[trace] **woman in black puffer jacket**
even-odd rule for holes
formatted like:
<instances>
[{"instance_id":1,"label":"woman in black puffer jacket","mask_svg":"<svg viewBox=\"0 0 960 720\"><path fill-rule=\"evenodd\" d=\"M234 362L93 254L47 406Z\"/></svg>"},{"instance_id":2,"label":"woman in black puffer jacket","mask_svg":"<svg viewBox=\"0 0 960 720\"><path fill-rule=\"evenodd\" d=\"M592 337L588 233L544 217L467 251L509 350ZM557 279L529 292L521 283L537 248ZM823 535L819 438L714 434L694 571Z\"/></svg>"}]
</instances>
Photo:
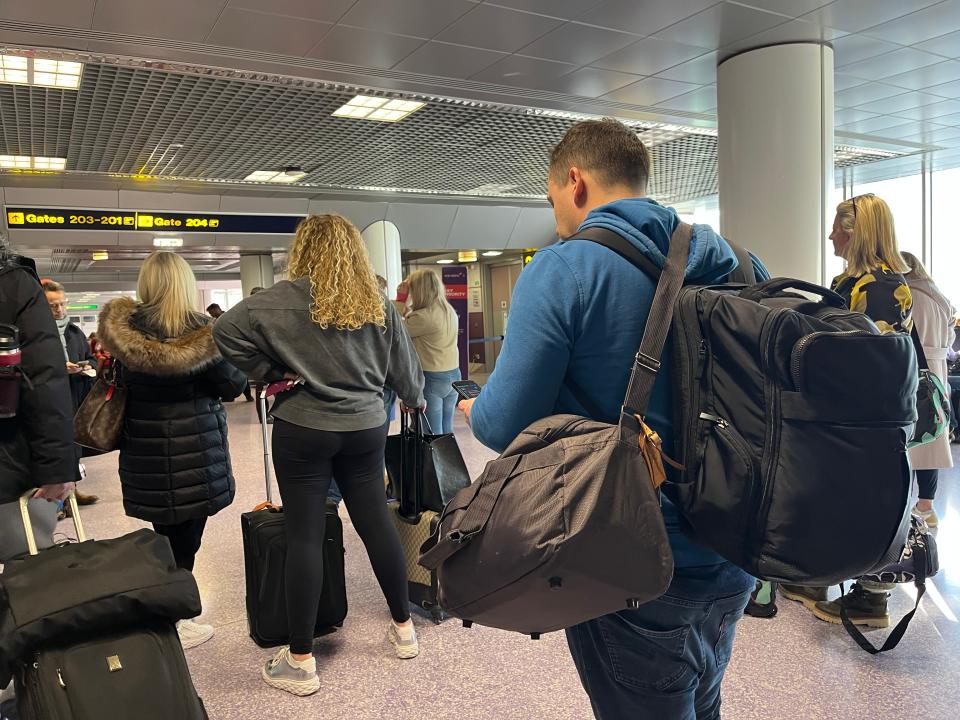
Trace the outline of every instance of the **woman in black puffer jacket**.
<instances>
[{"instance_id":1,"label":"woman in black puffer jacket","mask_svg":"<svg viewBox=\"0 0 960 720\"><path fill-rule=\"evenodd\" d=\"M207 519L232 503L236 491L228 447L226 417L221 398L234 399L248 383L245 376L224 360L213 340L211 320L195 310L197 295L196 281L188 264L176 254L156 251L145 260L138 279L139 303L125 297L112 301L101 311L98 337L120 367L120 377L128 389L125 420L120 445L119 471L126 514L153 523L155 530L169 538L178 566L192 571ZM199 644L213 635L213 628L186 621L178 625L185 648Z\"/></svg>"}]
</instances>

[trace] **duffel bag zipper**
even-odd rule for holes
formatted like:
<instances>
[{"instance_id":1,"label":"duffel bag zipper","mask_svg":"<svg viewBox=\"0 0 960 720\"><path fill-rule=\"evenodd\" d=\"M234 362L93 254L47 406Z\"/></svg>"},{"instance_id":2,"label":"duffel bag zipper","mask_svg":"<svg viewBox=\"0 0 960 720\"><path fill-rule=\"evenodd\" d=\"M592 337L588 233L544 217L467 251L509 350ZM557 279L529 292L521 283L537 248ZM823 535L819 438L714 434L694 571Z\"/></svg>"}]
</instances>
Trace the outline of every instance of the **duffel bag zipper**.
<instances>
[{"instance_id":1,"label":"duffel bag zipper","mask_svg":"<svg viewBox=\"0 0 960 720\"><path fill-rule=\"evenodd\" d=\"M795 391L801 391L800 384L800 376L802 356L812 341L821 336L867 336L874 337L873 334L863 330L850 330L846 331L818 331L805 335L800 339L794 349L791 362L791 375Z\"/></svg>"}]
</instances>

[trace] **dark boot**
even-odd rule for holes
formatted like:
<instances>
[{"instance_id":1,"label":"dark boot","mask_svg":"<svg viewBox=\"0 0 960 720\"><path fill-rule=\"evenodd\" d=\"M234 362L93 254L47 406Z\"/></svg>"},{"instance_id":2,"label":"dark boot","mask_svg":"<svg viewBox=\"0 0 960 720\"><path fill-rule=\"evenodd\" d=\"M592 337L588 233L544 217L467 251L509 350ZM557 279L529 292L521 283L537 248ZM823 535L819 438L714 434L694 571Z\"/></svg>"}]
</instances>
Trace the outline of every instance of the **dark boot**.
<instances>
[{"instance_id":1,"label":"dark boot","mask_svg":"<svg viewBox=\"0 0 960 720\"><path fill-rule=\"evenodd\" d=\"M808 609L813 610L815 603L827 600L827 588L785 584L780 584L779 588L782 595L787 599L802 603Z\"/></svg>"},{"instance_id":2,"label":"dark boot","mask_svg":"<svg viewBox=\"0 0 960 720\"><path fill-rule=\"evenodd\" d=\"M874 592L864 589L858 581L853 585L850 592L835 601L825 602L817 602L813 609L814 615L822 620L841 625L841 607L846 609L848 617L854 625L861 625L876 628L887 628L890 623L890 616L888 610L888 600L890 593L885 591Z\"/></svg>"}]
</instances>

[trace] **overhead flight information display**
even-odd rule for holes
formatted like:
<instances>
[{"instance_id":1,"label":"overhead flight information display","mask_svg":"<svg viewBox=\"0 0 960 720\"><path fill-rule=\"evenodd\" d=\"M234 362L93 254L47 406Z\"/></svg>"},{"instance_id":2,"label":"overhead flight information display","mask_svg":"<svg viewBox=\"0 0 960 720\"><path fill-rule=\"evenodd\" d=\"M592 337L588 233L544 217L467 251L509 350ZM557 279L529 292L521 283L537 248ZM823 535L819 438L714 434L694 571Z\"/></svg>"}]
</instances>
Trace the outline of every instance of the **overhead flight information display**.
<instances>
[{"instance_id":1,"label":"overhead flight information display","mask_svg":"<svg viewBox=\"0 0 960 720\"><path fill-rule=\"evenodd\" d=\"M143 211L6 207L7 226L12 229L105 230L141 231L150 232L228 233L293 234L304 216L278 215L253 215L217 213L148 212Z\"/></svg>"}]
</instances>

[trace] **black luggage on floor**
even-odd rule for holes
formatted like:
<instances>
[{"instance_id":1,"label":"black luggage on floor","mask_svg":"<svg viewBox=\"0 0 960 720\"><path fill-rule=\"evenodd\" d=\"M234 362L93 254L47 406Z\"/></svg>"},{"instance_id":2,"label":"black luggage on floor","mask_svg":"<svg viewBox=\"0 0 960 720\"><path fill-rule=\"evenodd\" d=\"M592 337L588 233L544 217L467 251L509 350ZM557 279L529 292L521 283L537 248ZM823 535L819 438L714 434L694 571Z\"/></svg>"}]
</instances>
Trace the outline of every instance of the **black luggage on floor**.
<instances>
[{"instance_id":1,"label":"black luggage on floor","mask_svg":"<svg viewBox=\"0 0 960 720\"><path fill-rule=\"evenodd\" d=\"M420 447L423 433L421 415L419 411L414 414L414 430L409 429L408 414L404 413L401 418L401 435L412 433L417 437L417 443L400 443L401 453L398 477L399 499L389 501L388 505L401 541L407 566L409 598L411 604L422 612L428 613L436 624L445 618L438 601L438 582L436 572L427 570L419 565L420 550L425 541L436 532L440 517L439 513L424 508L422 500L423 478L423 455L418 452L409 452L410 447Z\"/></svg>"},{"instance_id":2,"label":"black luggage on floor","mask_svg":"<svg viewBox=\"0 0 960 720\"><path fill-rule=\"evenodd\" d=\"M91 638L87 640L44 649L34 654L31 662L24 664L16 678L16 689L20 720L154 720L204 720L208 717L194 688L175 626L168 622Z\"/></svg>"},{"instance_id":3,"label":"black luggage on floor","mask_svg":"<svg viewBox=\"0 0 960 720\"><path fill-rule=\"evenodd\" d=\"M249 634L260 647L273 647L286 644L289 640L285 588L286 535L283 508L272 504L272 496L269 439L266 423L266 401L261 396L261 426L264 445L264 469L266 481L267 501L250 512L241 515L246 581L246 603ZM342 624L347 614L347 604L344 561L343 529L336 504L328 501L323 555L324 579L315 628L315 636L326 634Z\"/></svg>"}]
</instances>

